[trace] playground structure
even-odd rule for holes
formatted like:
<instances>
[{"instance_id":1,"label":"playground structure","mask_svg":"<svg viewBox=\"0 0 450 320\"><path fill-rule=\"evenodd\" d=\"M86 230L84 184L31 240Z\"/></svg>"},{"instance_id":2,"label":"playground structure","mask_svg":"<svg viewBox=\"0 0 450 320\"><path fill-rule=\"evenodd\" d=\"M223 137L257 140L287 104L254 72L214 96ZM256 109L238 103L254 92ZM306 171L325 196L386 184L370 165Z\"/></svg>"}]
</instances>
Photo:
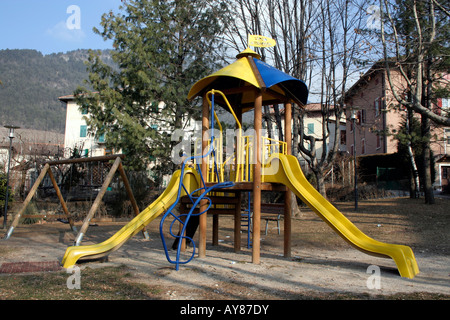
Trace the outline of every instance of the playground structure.
<instances>
[{"instance_id":1,"label":"playground structure","mask_svg":"<svg viewBox=\"0 0 450 320\"><path fill-rule=\"evenodd\" d=\"M284 192L284 256L289 257L291 253L291 191L305 203L339 235L357 249L367 254L393 259L402 277L413 278L419 271L413 252L408 246L383 243L370 238L362 232L308 183L296 158L291 155L291 116L292 102L302 106L306 104L308 91L304 83L262 62L258 54L249 49L238 54L235 62L195 83L189 92L188 99L202 97L202 140L193 156L187 155L180 169L174 173L165 191L151 204L126 225L110 238L99 244L84 246L77 245L67 248L62 263L65 268L71 267L79 260L103 257L111 253L161 215L160 233L167 260L176 265L177 271L181 264L190 263L197 250L199 258L206 258L207 215L213 215L213 243L217 242L217 231L219 227L219 215L224 214L234 215L234 249L237 253L241 247L241 219L243 210L251 221L251 235L252 263L260 264L260 239L262 190ZM283 104L285 111L284 116L286 141L278 141L262 136L262 105ZM223 132L215 110L218 105L231 113L235 121L237 133L233 155L225 159L223 152ZM250 110L254 112L254 135L243 136L242 114ZM169 251L163 228L167 219L172 219L169 234L175 238L175 259ZM193 244L192 254L181 262L181 256L186 240ZM241 205L243 195L248 195L248 209L242 210ZM198 245L192 239L198 228ZM178 205L181 209L179 214L175 210Z\"/></svg>"}]
</instances>

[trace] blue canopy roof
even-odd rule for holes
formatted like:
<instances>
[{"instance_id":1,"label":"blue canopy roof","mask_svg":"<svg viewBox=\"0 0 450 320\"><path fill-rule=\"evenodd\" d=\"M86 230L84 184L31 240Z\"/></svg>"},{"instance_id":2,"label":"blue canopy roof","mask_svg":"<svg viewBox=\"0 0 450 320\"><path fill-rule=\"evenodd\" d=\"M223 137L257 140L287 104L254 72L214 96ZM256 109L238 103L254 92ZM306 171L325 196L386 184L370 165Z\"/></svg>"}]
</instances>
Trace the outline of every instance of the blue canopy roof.
<instances>
[{"instance_id":1,"label":"blue canopy roof","mask_svg":"<svg viewBox=\"0 0 450 320\"><path fill-rule=\"evenodd\" d=\"M274 67L267 64L258 59L253 58L254 62L257 67L262 79L263 79L266 88L270 88L276 85L280 85L284 90L286 94L293 96L304 104L307 104L308 90L306 85L303 81L293 77L279 70Z\"/></svg>"},{"instance_id":2,"label":"blue canopy roof","mask_svg":"<svg viewBox=\"0 0 450 320\"><path fill-rule=\"evenodd\" d=\"M249 49L247 49L237 56L238 60L216 72L198 81L191 89L188 96L189 99L200 96L205 92L212 89L228 91L227 96L230 101L236 106L242 108L244 112L253 108L255 99L255 91L250 89L253 87L261 89L263 93L263 105L283 103L291 101L303 106L307 103L308 91L306 84L302 81L291 76L259 60L259 56L254 52Z\"/></svg>"}]
</instances>

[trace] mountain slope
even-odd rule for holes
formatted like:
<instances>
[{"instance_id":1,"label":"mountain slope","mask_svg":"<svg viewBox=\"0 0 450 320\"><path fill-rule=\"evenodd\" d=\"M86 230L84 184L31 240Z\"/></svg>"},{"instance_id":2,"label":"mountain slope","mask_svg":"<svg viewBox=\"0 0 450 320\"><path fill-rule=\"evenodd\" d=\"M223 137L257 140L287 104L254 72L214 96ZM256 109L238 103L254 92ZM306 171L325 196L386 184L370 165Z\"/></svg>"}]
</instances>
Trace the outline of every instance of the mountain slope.
<instances>
[{"instance_id":1,"label":"mountain slope","mask_svg":"<svg viewBox=\"0 0 450 320\"><path fill-rule=\"evenodd\" d=\"M65 124L65 106L58 101L59 96L71 94L79 85L83 85L83 80L87 78L86 66L84 64L88 56L88 50L79 50L62 53L43 55L39 52L34 50L11 50L0 50L0 95L0 125L13 124L26 128L60 132L64 132ZM105 50L105 57L111 57Z\"/></svg>"}]
</instances>

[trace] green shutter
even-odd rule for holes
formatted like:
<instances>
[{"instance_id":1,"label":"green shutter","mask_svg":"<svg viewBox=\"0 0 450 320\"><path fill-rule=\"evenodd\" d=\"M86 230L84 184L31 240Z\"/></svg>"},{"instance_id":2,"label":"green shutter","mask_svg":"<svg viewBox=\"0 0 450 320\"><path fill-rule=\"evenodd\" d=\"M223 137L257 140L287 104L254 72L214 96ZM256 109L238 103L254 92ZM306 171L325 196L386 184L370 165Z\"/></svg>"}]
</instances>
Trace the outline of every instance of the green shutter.
<instances>
[{"instance_id":1,"label":"green shutter","mask_svg":"<svg viewBox=\"0 0 450 320\"><path fill-rule=\"evenodd\" d=\"M82 138L87 136L87 126L85 125L81 125L80 128L80 137Z\"/></svg>"}]
</instances>

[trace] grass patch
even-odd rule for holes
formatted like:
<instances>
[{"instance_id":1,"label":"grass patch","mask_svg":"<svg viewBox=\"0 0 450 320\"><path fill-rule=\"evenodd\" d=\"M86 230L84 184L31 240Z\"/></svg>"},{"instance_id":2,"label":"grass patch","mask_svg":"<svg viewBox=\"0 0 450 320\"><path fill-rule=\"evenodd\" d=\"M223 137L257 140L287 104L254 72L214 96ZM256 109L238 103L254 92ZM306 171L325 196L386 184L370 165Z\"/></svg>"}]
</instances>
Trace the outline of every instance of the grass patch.
<instances>
[{"instance_id":1,"label":"grass patch","mask_svg":"<svg viewBox=\"0 0 450 320\"><path fill-rule=\"evenodd\" d=\"M157 299L161 292L159 288L136 283L131 280L131 275L126 266L108 267L96 269L86 268L81 270L81 289L67 289L67 279L72 275L64 271L59 272L19 275L16 274L0 276L0 299L5 300L136 300Z\"/></svg>"},{"instance_id":2,"label":"grass patch","mask_svg":"<svg viewBox=\"0 0 450 320\"><path fill-rule=\"evenodd\" d=\"M126 265L116 267L108 267L92 269L88 267L81 270L81 289L67 289L67 279L72 275L64 271L29 274L6 274L0 275L0 300L158 300L165 299L165 289L160 287L137 283ZM288 292L276 290L259 294L250 290L253 298L263 299L302 300L450 300L450 295L420 292L414 293L399 293L391 295L370 295L365 293L335 292L320 292L316 291L303 293ZM235 294L215 296L204 294L203 299L227 299ZM247 290L244 289L243 297L246 297Z\"/></svg>"},{"instance_id":3,"label":"grass patch","mask_svg":"<svg viewBox=\"0 0 450 320\"><path fill-rule=\"evenodd\" d=\"M0 247L0 256L5 256L13 252L16 248L8 247Z\"/></svg>"}]
</instances>

